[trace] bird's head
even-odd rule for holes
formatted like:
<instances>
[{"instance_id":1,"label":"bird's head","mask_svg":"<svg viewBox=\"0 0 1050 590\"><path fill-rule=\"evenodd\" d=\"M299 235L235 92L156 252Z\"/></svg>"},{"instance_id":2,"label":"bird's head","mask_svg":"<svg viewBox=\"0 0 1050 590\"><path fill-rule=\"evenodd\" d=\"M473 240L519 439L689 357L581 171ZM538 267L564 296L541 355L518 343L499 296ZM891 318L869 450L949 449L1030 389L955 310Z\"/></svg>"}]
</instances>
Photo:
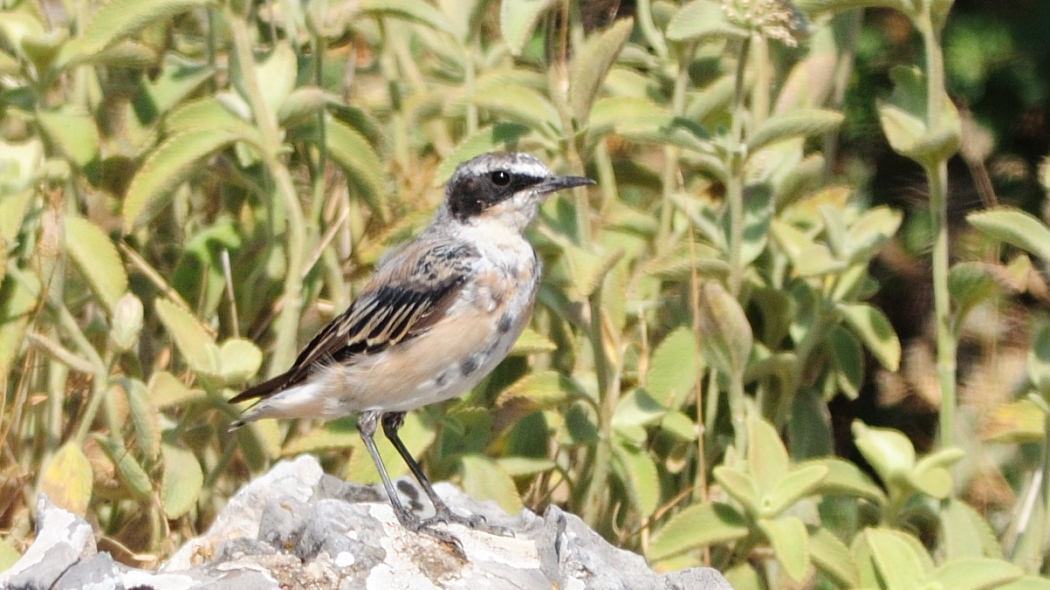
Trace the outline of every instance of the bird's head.
<instances>
[{"instance_id":1,"label":"bird's head","mask_svg":"<svg viewBox=\"0 0 1050 590\"><path fill-rule=\"evenodd\" d=\"M510 229L521 232L535 216L539 203L548 195L559 190L594 183L590 178L575 176L560 176L553 173L539 160L528 154L517 152L493 152L478 156L459 165L448 182L446 189L446 208L452 218L461 223L469 223L479 221L492 221L506 225Z\"/></svg>"}]
</instances>

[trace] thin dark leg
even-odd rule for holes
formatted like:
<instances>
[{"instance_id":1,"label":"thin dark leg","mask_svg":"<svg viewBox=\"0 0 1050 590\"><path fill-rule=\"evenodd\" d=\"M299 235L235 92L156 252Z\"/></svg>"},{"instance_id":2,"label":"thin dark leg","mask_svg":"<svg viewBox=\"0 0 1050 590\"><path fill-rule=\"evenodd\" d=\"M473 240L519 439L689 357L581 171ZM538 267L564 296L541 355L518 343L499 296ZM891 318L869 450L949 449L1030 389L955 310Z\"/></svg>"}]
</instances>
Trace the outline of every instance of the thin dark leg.
<instances>
[{"instance_id":1,"label":"thin dark leg","mask_svg":"<svg viewBox=\"0 0 1050 590\"><path fill-rule=\"evenodd\" d=\"M405 413L401 412L383 414L382 419L383 431L388 439L408 466L410 470L434 505L435 511L435 516L427 521L449 522L463 525L475 529L506 536L511 534L509 530L501 527L486 524L484 517L480 515L462 516L452 511L432 487L428 479L401 440L397 432L403 424Z\"/></svg>"},{"instance_id":2,"label":"thin dark leg","mask_svg":"<svg viewBox=\"0 0 1050 590\"><path fill-rule=\"evenodd\" d=\"M406 529L426 534L453 546L462 554L462 550L458 541L449 532L432 529L427 522L421 519L403 506L375 445L374 436L383 413L377 411L367 411L361 413L357 421L357 426L361 437L379 474L391 505L399 521Z\"/></svg>"}]
</instances>

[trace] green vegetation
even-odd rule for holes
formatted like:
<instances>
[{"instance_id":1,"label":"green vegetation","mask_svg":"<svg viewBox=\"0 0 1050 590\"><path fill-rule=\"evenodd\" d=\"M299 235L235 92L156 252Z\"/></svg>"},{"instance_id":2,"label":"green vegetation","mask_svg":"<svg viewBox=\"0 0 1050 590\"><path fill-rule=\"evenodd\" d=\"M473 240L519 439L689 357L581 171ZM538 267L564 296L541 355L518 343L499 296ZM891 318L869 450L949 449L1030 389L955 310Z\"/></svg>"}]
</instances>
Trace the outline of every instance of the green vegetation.
<instances>
[{"instance_id":1,"label":"green vegetation","mask_svg":"<svg viewBox=\"0 0 1050 590\"><path fill-rule=\"evenodd\" d=\"M455 164L484 151L518 148L538 155L560 172L590 175L599 185L550 198L530 233L547 269L533 321L507 361L466 398L410 414L401 434L434 480L450 478L477 498L494 498L508 511L557 503L661 570L713 564L738 588L1047 588L1050 522L1050 321L1038 305L1020 311L1027 354L1001 399L967 410L957 360L979 316L994 318L977 357L995 360L1004 329L993 321L1046 290L1034 267L1050 259L1050 227L1024 210L993 206L954 222L948 163L957 152L978 170L993 148L975 152L971 117L945 91L979 109L996 72L1015 55L1018 93L1031 103L1048 99L1020 35L972 14L953 25L952 0L636 0L628 17L612 19L601 3L545 0L345 0L247 3L236 0L5 1L0 6L0 280L0 439L0 568L10 563L28 538L36 491L89 518L117 559L142 564L160 559L207 525L238 487L282 457L314 452L332 474L367 483L378 479L350 418L324 423L262 421L229 435L227 425L239 411L224 402L246 385L287 368L302 343L351 300L383 253L425 225ZM933 256L921 275L932 288L930 371L924 374L876 298L893 278L871 270L885 249ZM930 382L938 437L881 427L876 412L841 414L842 400L862 400L915 373ZM875 202L868 187L873 161L843 151L884 137L900 160L916 166L925 198L920 212ZM989 469L1009 492L1007 505L976 506L974 488ZM1003 146L1010 123L1002 113L983 123ZM1037 199L1012 201L1036 212L1050 183L1046 167ZM381 447L388 465L404 471L392 448Z\"/></svg>"}]
</instances>

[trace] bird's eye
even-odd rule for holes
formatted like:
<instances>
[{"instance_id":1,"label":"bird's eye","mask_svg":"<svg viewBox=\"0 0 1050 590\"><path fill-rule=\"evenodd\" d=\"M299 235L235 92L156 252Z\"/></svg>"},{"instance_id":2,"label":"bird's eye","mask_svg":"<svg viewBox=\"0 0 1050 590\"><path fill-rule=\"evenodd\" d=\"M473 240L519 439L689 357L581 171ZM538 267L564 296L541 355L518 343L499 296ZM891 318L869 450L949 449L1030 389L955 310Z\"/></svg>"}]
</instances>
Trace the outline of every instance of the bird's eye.
<instances>
[{"instance_id":1,"label":"bird's eye","mask_svg":"<svg viewBox=\"0 0 1050 590\"><path fill-rule=\"evenodd\" d=\"M499 170L492 172L490 178L493 183L498 186L506 186L510 183L511 179L510 173L504 170Z\"/></svg>"}]
</instances>

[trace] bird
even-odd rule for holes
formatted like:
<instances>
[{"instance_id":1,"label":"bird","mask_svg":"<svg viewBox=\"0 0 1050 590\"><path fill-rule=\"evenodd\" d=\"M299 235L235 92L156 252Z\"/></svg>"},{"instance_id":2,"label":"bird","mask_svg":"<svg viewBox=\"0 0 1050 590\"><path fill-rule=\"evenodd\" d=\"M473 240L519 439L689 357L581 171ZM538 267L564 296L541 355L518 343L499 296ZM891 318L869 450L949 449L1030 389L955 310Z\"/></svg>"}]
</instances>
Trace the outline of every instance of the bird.
<instances>
[{"instance_id":1,"label":"bird","mask_svg":"<svg viewBox=\"0 0 1050 590\"><path fill-rule=\"evenodd\" d=\"M405 528L457 546L451 534L434 526L451 522L503 535L506 529L488 525L480 515L463 516L451 510L439 496L397 434L408 411L460 396L475 386L504 359L530 319L540 281L541 265L538 255L523 233L547 196L557 191L595 183L588 177L557 175L533 155L519 152L489 152L459 164L445 186L445 197L429 224L414 240L384 257L360 294L304 347L287 371L241 392L228 402L257 401L230 425L232 429L262 418L304 418L333 419L357 413L357 429L373 462L397 519ZM424 519L407 509L399 498L373 440L380 426L434 506L434 516Z\"/></svg>"}]
</instances>

